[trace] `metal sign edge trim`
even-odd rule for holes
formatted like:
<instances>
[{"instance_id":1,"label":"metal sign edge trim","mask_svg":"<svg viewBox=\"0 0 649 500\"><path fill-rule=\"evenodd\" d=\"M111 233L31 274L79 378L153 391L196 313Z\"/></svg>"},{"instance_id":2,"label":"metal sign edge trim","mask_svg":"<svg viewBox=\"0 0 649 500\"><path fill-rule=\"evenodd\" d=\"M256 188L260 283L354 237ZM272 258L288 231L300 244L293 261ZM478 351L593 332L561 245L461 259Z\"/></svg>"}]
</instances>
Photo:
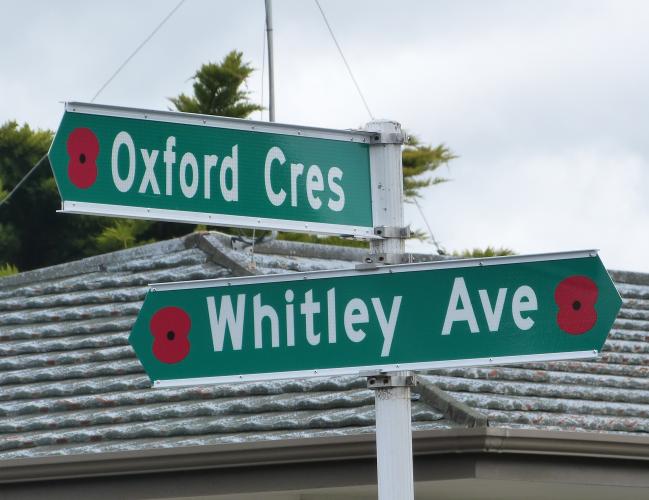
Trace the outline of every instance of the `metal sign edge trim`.
<instances>
[{"instance_id":1,"label":"metal sign edge trim","mask_svg":"<svg viewBox=\"0 0 649 500\"><path fill-rule=\"evenodd\" d=\"M344 142L355 142L370 145L371 137L376 134L366 131L333 129L242 119L189 113L133 108L76 102L65 102L65 112L137 119L144 121L148 120L189 125L207 126L253 132L272 133L284 135L334 140Z\"/></svg>"},{"instance_id":2,"label":"metal sign edge trim","mask_svg":"<svg viewBox=\"0 0 649 500\"><path fill-rule=\"evenodd\" d=\"M442 269L449 269L525 263L584 258L597 258L597 250L576 251L501 257L493 257L478 259L463 259L382 266L378 267L374 270L362 270L350 269L301 272L286 274L263 275L174 282L168 283L154 283L149 285L152 291L159 291L231 286L260 283L275 282L285 282L353 276L358 276L370 274L385 274Z\"/></svg>"},{"instance_id":3,"label":"metal sign edge trim","mask_svg":"<svg viewBox=\"0 0 649 500\"><path fill-rule=\"evenodd\" d=\"M281 230L354 237L369 239L381 238L375 235L372 227L356 226L267 218L208 213L166 209L136 207L117 205L70 201L63 201L60 213L123 217L174 222L183 222L197 224L218 225L244 227L254 229Z\"/></svg>"},{"instance_id":4,"label":"metal sign edge trim","mask_svg":"<svg viewBox=\"0 0 649 500\"><path fill-rule=\"evenodd\" d=\"M235 375L180 379L158 380L153 381L154 388L162 388L238 382L256 382L260 381L347 375L357 375L361 372L372 371L382 372L446 368L470 367L492 365L534 362L535 361L555 361L575 359L589 359L596 358L600 352L593 350L581 351L497 357L465 359L442 361L363 366L340 368L306 370L283 372L274 372L243 375Z\"/></svg>"}]
</instances>

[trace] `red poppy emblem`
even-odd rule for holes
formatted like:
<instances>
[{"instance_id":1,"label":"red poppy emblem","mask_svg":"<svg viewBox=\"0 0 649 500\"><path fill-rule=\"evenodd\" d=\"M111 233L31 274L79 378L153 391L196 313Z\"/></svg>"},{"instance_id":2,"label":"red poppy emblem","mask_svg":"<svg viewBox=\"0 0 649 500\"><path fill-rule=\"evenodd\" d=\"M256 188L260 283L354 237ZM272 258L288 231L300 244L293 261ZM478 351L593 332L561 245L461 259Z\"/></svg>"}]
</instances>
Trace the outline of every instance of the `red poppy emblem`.
<instances>
[{"instance_id":1,"label":"red poppy emblem","mask_svg":"<svg viewBox=\"0 0 649 500\"><path fill-rule=\"evenodd\" d=\"M558 307L557 322L560 329L572 335L579 335L588 331L593 328L597 320L597 313L595 306L598 296L598 289L595 283L591 279L584 276L572 276L565 279L558 284L555 290L555 301Z\"/></svg>"},{"instance_id":2,"label":"red poppy emblem","mask_svg":"<svg viewBox=\"0 0 649 500\"><path fill-rule=\"evenodd\" d=\"M150 329L154 339L152 350L154 355L159 361L170 364L178 362L182 360L188 355L190 348L190 343L188 337L191 326L191 321L189 316L184 310L177 307L165 307L156 312L151 319L150 324Z\"/></svg>"},{"instance_id":3,"label":"red poppy emblem","mask_svg":"<svg viewBox=\"0 0 649 500\"><path fill-rule=\"evenodd\" d=\"M67 142L67 151L70 159L68 165L68 175L71 182L78 188L85 189L93 185L96 180L98 172L96 162L99 152L99 143L94 133L89 128L77 128L70 133Z\"/></svg>"}]
</instances>

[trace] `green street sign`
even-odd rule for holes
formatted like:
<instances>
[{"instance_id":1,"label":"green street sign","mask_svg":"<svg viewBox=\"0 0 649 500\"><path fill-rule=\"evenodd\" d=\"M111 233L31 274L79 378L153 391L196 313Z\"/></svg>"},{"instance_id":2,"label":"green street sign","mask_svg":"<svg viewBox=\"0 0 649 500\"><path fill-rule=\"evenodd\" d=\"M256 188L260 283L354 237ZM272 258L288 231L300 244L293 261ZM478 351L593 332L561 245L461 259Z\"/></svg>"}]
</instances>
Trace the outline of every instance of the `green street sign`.
<instances>
[{"instance_id":1,"label":"green street sign","mask_svg":"<svg viewBox=\"0 0 649 500\"><path fill-rule=\"evenodd\" d=\"M151 285L129 340L142 364L155 386L167 386L356 373L368 370L409 370L458 366L596 357L621 306L621 299L595 251L555 254L452 261L379 267L373 270L329 271Z\"/></svg>"},{"instance_id":2,"label":"green street sign","mask_svg":"<svg viewBox=\"0 0 649 500\"><path fill-rule=\"evenodd\" d=\"M62 200L62 212L151 219L193 223L374 237L370 174L370 144L378 136L368 131L346 131L312 128L193 114L142 110L80 103L68 103L48 155Z\"/></svg>"}]
</instances>

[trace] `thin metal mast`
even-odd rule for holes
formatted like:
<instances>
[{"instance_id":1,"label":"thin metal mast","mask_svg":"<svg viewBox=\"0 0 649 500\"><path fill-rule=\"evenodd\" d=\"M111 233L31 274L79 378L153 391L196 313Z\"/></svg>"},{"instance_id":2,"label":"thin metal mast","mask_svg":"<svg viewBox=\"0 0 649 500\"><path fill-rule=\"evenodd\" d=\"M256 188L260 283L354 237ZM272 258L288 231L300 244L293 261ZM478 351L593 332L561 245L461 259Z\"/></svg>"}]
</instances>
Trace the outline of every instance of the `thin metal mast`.
<instances>
[{"instance_id":1,"label":"thin metal mast","mask_svg":"<svg viewBox=\"0 0 649 500\"><path fill-rule=\"evenodd\" d=\"M274 76L273 53L273 38L272 15L272 7L271 0L265 0L266 24L268 55L269 77L269 122L275 122L275 110L274 87Z\"/></svg>"}]
</instances>

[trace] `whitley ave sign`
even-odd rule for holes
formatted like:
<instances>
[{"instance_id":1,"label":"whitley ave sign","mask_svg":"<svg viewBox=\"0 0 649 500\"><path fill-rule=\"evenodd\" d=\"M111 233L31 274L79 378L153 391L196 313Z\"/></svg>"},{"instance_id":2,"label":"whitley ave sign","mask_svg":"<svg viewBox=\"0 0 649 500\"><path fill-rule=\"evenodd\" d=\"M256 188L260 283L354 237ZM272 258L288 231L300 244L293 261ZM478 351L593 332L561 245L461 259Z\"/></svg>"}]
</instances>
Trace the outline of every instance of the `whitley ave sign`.
<instances>
[{"instance_id":1,"label":"whitley ave sign","mask_svg":"<svg viewBox=\"0 0 649 500\"><path fill-rule=\"evenodd\" d=\"M374 237L370 175L370 143L376 135L369 132L321 129L192 114L142 110L69 102L49 153L49 157L63 203L62 212L130 217L195 223L324 233L366 237Z\"/></svg>"},{"instance_id":2,"label":"whitley ave sign","mask_svg":"<svg viewBox=\"0 0 649 500\"><path fill-rule=\"evenodd\" d=\"M602 346L622 302L595 251L390 266L368 271L335 271L152 285L129 339L148 374L157 386L356 373L360 370L398 370L595 357Z\"/></svg>"}]
</instances>

